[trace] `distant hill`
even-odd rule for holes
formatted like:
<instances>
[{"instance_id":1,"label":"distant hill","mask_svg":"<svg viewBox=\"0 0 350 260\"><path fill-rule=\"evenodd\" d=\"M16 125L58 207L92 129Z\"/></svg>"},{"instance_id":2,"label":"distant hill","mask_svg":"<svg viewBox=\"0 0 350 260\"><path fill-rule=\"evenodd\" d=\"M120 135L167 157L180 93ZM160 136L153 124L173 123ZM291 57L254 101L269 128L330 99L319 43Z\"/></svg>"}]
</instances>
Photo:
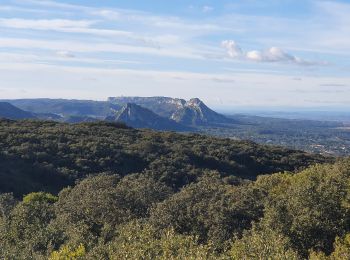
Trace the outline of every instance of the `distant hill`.
<instances>
[{"instance_id":1,"label":"distant hill","mask_svg":"<svg viewBox=\"0 0 350 260\"><path fill-rule=\"evenodd\" d=\"M109 121L122 122L129 126L136 128L148 128L158 130L162 130L185 131L189 131L191 128L187 127L167 118L160 116L148 109L132 103L127 103L123 108L118 111L113 115L107 117L106 120Z\"/></svg>"},{"instance_id":2,"label":"distant hill","mask_svg":"<svg viewBox=\"0 0 350 260\"><path fill-rule=\"evenodd\" d=\"M19 99L17 100L3 100L21 109L35 113L46 114L54 114L64 116L76 116L104 118L115 111L122 107L110 102L104 101L78 100L56 99Z\"/></svg>"},{"instance_id":3,"label":"distant hill","mask_svg":"<svg viewBox=\"0 0 350 260\"><path fill-rule=\"evenodd\" d=\"M162 129L172 130L183 129L184 126L193 127L205 125L230 124L235 123L235 121L215 112L205 105L204 102L197 98L187 101L183 99L166 97L111 97L106 101L78 100L56 99L32 99L2 100L26 111L30 111L33 115L36 114L39 119L74 123L87 121L102 120L106 118L113 118L126 104L135 104L146 109L156 114L152 116L142 116L143 119L152 118L156 115L158 116L156 122L144 122L140 124L133 123L133 125L140 125L144 127L152 128L157 130ZM181 124L181 127L175 123Z\"/></svg>"},{"instance_id":4,"label":"distant hill","mask_svg":"<svg viewBox=\"0 0 350 260\"><path fill-rule=\"evenodd\" d=\"M114 104L124 105L128 103L133 103L146 108L161 116L169 118L171 117L173 113L180 109L185 105L186 101L187 100L177 98L163 97L111 97L107 99Z\"/></svg>"},{"instance_id":5,"label":"distant hill","mask_svg":"<svg viewBox=\"0 0 350 260\"><path fill-rule=\"evenodd\" d=\"M205 105L204 102L197 98L194 98L185 103L182 108L178 109L171 117L174 121L187 125L194 125L192 126L201 125L206 125L221 124L234 123L233 119L226 118L226 117L212 110Z\"/></svg>"},{"instance_id":6,"label":"distant hill","mask_svg":"<svg viewBox=\"0 0 350 260\"><path fill-rule=\"evenodd\" d=\"M30 119L37 118L32 113L22 110L18 108L7 102L0 102L0 118L13 119Z\"/></svg>"}]
</instances>

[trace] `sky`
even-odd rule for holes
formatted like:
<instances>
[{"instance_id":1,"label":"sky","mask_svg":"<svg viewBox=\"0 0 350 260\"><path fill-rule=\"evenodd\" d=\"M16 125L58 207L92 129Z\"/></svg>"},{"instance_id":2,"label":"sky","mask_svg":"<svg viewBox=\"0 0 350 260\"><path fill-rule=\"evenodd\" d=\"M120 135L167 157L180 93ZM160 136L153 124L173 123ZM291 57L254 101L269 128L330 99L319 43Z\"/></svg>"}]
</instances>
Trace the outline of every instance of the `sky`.
<instances>
[{"instance_id":1,"label":"sky","mask_svg":"<svg viewBox=\"0 0 350 260\"><path fill-rule=\"evenodd\" d=\"M211 0L175 0L171 1L157 0L101 0L97 1L81 0L0 0L0 99L31 98L59 98L105 100L111 96L166 96L184 98L199 97L213 107L288 107L309 108L318 107L341 108L350 106L350 1L298 0Z\"/></svg>"}]
</instances>

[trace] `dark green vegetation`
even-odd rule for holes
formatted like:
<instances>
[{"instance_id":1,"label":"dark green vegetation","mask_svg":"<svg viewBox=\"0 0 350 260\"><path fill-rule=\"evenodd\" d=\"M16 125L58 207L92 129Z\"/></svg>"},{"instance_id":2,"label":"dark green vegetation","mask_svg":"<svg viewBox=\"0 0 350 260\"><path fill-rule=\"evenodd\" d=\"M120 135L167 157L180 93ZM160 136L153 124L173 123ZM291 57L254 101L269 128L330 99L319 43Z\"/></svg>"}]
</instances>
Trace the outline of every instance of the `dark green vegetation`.
<instances>
[{"instance_id":1,"label":"dark green vegetation","mask_svg":"<svg viewBox=\"0 0 350 260\"><path fill-rule=\"evenodd\" d=\"M0 124L1 155L0 168L0 258L11 259L243 259L350 259L350 159L343 159L335 162L330 158L274 147L257 145L253 143L208 137L193 134L183 135L173 133L130 129L124 125L112 123L83 123L74 125L49 122L30 121L16 122L3 120Z\"/></svg>"},{"instance_id":2,"label":"dark green vegetation","mask_svg":"<svg viewBox=\"0 0 350 260\"><path fill-rule=\"evenodd\" d=\"M345 159L335 163L332 159L276 147L259 145L249 142L220 139L193 134L181 134L131 129L122 124L101 122L97 123L66 124L51 122L1 120L0 125L0 257L7 259L232 259L298 259L302 258L327 259L346 259L350 252L349 240L350 228L350 190L348 184L350 180L350 161ZM329 164L310 166L320 162Z\"/></svg>"},{"instance_id":3,"label":"dark green vegetation","mask_svg":"<svg viewBox=\"0 0 350 260\"><path fill-rule=\"evenodd\" d=\"M96 123L64 124L55 122L33 121L17 121L1 120L0 125L0 163L1 167L0 176L0 192L13 192L17 197L32 191L43 191L55 193L69 184L73 184L76 180L101 173L126 175L134 173L143 173L163 182L172 189L177 190L194 181L207 171L217 171L221 176L237 182L241 179L255 179L259 174L283 171L294 171L312 164L332 160L322 156L270 146L263 146L247 141L236 141L203 136L196 134L179 134L168 132L156 132L148 130L139 130L131 129L122 124L102 122Z\"/></svg>"}]
</instances>

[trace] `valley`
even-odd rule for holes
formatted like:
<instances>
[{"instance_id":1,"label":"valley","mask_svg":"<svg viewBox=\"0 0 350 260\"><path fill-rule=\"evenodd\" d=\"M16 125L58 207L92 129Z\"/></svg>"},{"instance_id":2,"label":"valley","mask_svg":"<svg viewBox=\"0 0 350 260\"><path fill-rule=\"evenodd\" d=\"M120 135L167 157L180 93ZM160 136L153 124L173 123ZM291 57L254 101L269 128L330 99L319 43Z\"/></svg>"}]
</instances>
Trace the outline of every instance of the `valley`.
<instances>
[{"instance_id":1,"label":"valley","mask_svg":"<svg viewBox=\"0 0 350 260\"><path fill-rule=\"evenodd\" d=\"M14 105L13 109L21 109L22 118L42 120L50 120L69 123L92 122L104 120L114 122L122 122L134 128L146 128L165 131L188 132L200 133L220 137L241 140L250 140L261 144L276 145L316 153L338 156L345 156L350 154L350 132L346 122L299 119L288 119L247 114L241 114L225 115L217 113L204 104L200 99L196 98L187 101L179 98L161 97L111 97L106 101L47 99L2 100L2 103ZM16 119L17 118L5 114L1 117Z\"/></svg>"}]
</instances>

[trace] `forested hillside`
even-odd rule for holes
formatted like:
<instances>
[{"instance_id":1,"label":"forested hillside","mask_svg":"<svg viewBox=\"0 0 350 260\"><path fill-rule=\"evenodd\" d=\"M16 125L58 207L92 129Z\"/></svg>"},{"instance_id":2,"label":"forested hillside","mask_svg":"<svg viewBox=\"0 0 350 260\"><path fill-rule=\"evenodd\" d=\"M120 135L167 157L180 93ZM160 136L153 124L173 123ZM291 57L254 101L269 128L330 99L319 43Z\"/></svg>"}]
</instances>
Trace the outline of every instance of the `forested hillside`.
<instances>
[{"instance_id":1,"label":"forested hillside","mask_svg":"<svg viewBox=\"0 0 350 260\"><path fill-rule=\"evenodd\" d=\"M97 123L65 124L52 122L3 120L0 124L1 165L0 170L0 257L6 259L304 259L348 259L350 255L350 201L350 159L339 160L271 146L262 146L251 142L235 141L192 134L181 134L131 129L122 124L101 122Z\"/></svg>"},{"instance_id":2,"label":"forested hillside","mask_svg":"<svg viewBox=\"0 0 350 260\"><path fill-rule=\"evenodd\" d=\"M257 175L282 171L293 171L320 162L330 161L330 158L277 147L259 145L246 141L235 141L228 139L222 139L193 134L178 134L171 132L158 132L147 130L137 130L129 128L122 124L101 122L97 123L66 124L53 122L35 121L15 121L1 120L0 125L0 163L1 167L0 176L0 192L13 192L17 197L32 191L44 191L56 193L65 186L89 175L96 175L101 173L127 175L133 173L142 173L150 175L176 190L194 181L207 171L216 170L220 175L237 181L241 178L246 179L255 179Z\"/></svg>"}]
</instances>

